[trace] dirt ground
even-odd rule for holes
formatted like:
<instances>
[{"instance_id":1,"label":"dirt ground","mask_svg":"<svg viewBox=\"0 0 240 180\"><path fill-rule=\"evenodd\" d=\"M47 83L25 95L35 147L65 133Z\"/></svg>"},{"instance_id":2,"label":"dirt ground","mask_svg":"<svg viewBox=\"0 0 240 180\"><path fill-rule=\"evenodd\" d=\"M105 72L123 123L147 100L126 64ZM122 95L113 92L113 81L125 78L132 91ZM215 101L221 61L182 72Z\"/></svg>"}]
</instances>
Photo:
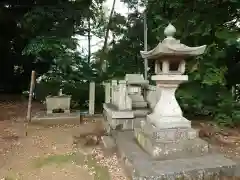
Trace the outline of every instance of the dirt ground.
<instances>
[{"instance_id":1,"label":"dirt ground","mask_svg":"<svg viewBox=\"0 0 240 180\"><path fill-rule=\"evenodd\" d=\"M72 180L76 179L87 180L110 180L110 176L114 180L126 180L126 178L115 154L112 154L105 158L101 145L92 147L74 146L73 141L73 136L81 130L81 125L66 125L50 127L43 127L34 125L28 126L28 136L25 136L26 128L23 122L24 118L26 115L27 103L22 101L4 101L0 102L0 180L28 180L67 179ZM226 128L222 129L205 122L194 122L194 127L200 130L200 136L210 142L215 150L222 152L227 156L235 160L240 159L240 129L230 129ZM33 103L33 113L41 111L43 108L42 104Z\"/></svg>"},{"instance_id":2,"label":"dirt ground","mask_svg":"<svg viewBox=\"0 0 240 180\"><path fill-rule=\"evenodd\" d=\"M81 129L80 125L66 125L50 127L44 127L33 125L28 126L28 135L25 137L26 128L24 125L23 121L26 114L26 103L18 102L5 102L0 104L0 180L46 180L54 179L65 180L66 178L70 180L78 179L85 180L110 180L110 178L118 180L122 180L126 179L117 160L116 155L112 154L107 157L104 157L101 145L90 147L85 147L81 144L76 147L73 143L73 135L76 135ZM36 112L42 108L41 105L35 103L33 107ZM114 171L119 173L113 174ZM107 165L111 163L111 167Z\"/></svg>"}]
</instances>

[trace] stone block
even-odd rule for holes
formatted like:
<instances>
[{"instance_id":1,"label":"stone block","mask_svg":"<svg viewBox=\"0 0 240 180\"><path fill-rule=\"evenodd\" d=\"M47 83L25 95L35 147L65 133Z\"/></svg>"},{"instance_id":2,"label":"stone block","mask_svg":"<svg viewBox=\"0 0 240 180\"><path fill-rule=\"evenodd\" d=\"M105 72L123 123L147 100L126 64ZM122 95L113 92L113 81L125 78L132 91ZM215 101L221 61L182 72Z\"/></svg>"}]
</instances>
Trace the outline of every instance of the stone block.
<instances>
[{"instance_id":1,"label":"stone block","mask_svg":"<svg viewBox=\"0 0 240 180\"><path fill-rule=\"evenodd\" d=\"M146 134L150 138L155 141L158 142L164 142L162 143L170 142L174 142L182 140L190 140L194 139L198 137L198 130L197 130L190 128L176 128L162 129L156 128L151 124L147 122L145 122L142 127L141 129L145 135Z\"/></svg>"},{"instance_id":2,"label":"stone block","mask_svg":"<svg viewBox=\"0 0 240 180\"><path fill-rule=\"evenodd\" d=\"M155 159L161 160L172 159L183 158L201 156L206 154L209 153L209 147L208 143L203 140L200 139L200 138L180 140L181 141L172 141L171 143L167 142L158 142L156 141L152 138L143 133L141 130L136 128L134 132L136 140L141 147Z\"/></svg>"},{"instance_id":3,"label":"stone block","mask_svg":"<svg viewBox=\"0 0 240 180\"><path fill-rule=\"evenodd\" d=\"M137 109L133 109L134 117L144 117L145 120L146 118L146 116L152 111L148 108L139 108Z\"/></svg>"},{"instance_id":4,"label":"stone block","mask_svg":"<svg viewBox=\"0 0 240 180\"><path fill-rule=\"evenodd\" d=\"M160 116L153 112L152 114L147 115L147 121L151 122L155 124L157 124L158 127L163 129L172 128L191 128L191 121L190 121L183 117L179 116Z\"/></svg>"},{"instance_id":5,"label":"stone block","mask_svg":"<svg viewBox=\"0 0 240 180\"><path fill-rule=\"evenodd\" d=\"M134 116L133 111L129 110L121 110L123 111L116 109L118 108L114 105L109 103L104 103L103 105L103 109L105 110L108 115L109 116L114 119L117 118L123 118L121 119L128 118L134 118Z\"/></svg>"},{"instance_id":6,"label":"stone block","mask_svg":"<svg viewBox=\"0 0 240 180\"><path fill-rule=\"evenodd\" d=\"M56 109L60 109L64 110L64 113L70 113L70 106L71 96L64 95L62 96L52 96L46 97L46 102L47 114L49 114L53 113L53 110Z\"/></svg>"},{"instance_id":7,"label":"stone block","mask_svg":"<svg viewBox=\"0 0 240 180\"><path fill-rule=\"evenodd\" d=\"M109 127L112 129L116 129L116 127L121 126L122 126L122 130L132 130L136 127L140 127L140 121L143 119L135 116L134 114L138 113L138 115L142 115L148 112L144 108L143 111L139 110L129 111L117 111L114 107L109 104L105 104L103 113L105 121L105 125L107 122L108 125L106 125L105 126L109 133L110 131Z\"/></svg>"},{"instance_id":8,"label":"stone block","mask_svg":"<svg viewBox=\"0 0 240 180\"><path fill-rule=\"evenodd\" d=\"M135 108L146 108L147 106L147 102L146 102L141 94L129 94L130 99L131 97L132 103L132 107Z\"/></svg>"},{"instance_id":9,"label":"stone block","mask_svg":"<svg viewBox=\"0 0 240 180\"><path fill-rule=\"evenodd\" d=\"M73 112L68 114L66 113L52 113L48 114L44 113L38 114L32 117L31 123L34 124L46 126L58 125L71 124L80 124L80 113L78 112Z\"/></svg>"}]
</instances>

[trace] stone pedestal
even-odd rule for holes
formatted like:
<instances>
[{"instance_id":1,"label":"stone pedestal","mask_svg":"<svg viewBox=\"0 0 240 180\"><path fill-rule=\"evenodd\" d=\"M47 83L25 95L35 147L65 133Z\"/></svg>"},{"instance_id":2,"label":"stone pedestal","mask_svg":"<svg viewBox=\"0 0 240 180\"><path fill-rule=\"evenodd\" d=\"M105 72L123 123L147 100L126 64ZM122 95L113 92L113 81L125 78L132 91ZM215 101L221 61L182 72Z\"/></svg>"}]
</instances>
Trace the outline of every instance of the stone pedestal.
<instances>
[{"instance_id":1,"label":"stone pedestal","mask_svg":"<svg viewBox=\"0 0 240 180\"><path fill-rule=\"evenodd\" d=\"M198 132L191 128L191 122L184 117L181 109L175 97L175 92L179 85L183 82L188 80L188 76L179 74L163 74L152 76L152 80L156 81L157 86L160 91L160 96L156 104L152 113L148 115L146 121L142 121L141 128L135 128L134 135L139 145L144 150L154 159L159 160L165 160L183 158L195 157L204 155L209 153L209 147L208 143L198 138Z\"/></svg>"},{"instance_id":2,"label":"stone pedestal","mask_svg":"<svg viewBox=\"0 0 240 180\"><path fill-rule=\"evenodd\" d=\"M139 145L148 153L155 159L160 160L172 159L192 157L201 156L209 153L209 147L208 143L202 140L198 136L198 131L191 128L177 128L159 129L153 126L149 123L144 123L141 128L135 128L134 135Z\"/></svg>"},{"instance_id":3,"label":"stone pedestal","mask_svg":"<svg viewBox=\"0 0 240 180\"><path fill-rule=\"evenodd\" d=\"M192 123L182 116L182 111L175 97L175 92L179 85L183 82L188 80L188 76L184 75L174 75L168 74L170 75L156 75L152 76L152 80L156 81L156 83L160 91L160 98L154 108L153 113L147 116L147 120L153 124L157 127L162 129L167 128L190 128Z\"/></svg>"}]
</instances>

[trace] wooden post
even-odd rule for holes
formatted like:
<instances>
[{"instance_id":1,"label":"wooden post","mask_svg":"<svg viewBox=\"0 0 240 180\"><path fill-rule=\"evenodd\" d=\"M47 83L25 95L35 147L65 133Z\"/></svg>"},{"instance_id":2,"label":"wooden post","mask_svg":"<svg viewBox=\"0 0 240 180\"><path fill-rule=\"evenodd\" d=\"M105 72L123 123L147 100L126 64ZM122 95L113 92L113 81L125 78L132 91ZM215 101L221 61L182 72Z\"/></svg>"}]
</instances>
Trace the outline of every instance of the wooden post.
<instances>
[{"instance_id":1,"label":"wooden post","mask_svg":"<svg viewBox=\"0 0 240 180\"><path fill-rule=\"evenodd\" d=\"M30 86L29 95L28 105L27 114L27 122L31 122L31 116L32 104L32 100L33 92L35 84L35 71L32 71L31 78Z\"/></svg>"},{"instance_id":2,"label":"wooden post","mask_svg":"<svg viewBox=\"0 0 240 180\"><path fill-rule=\"evenodd\" d=\"M110 82L105 82L104 86L105 84L105 103L110 103L111 101L111 86Z\"/></svg>"},{"instance_id":3,"label":"wooden post","mask_svg":"<svg viewBox=\"0 0 240 180\"><path fill-rule=\"evenodd\" d=\"M89 89L89 113L90 115L94 115L95 111L95 82L90 82Z\"/></svg>"},{"instance_id":4,"label":"wooden post","mask_svg":"<svg viewBox=\"0 0 240 180\"><path fill-rule=\"evenodd\" d=\"M116 80L112 80L111 85L111 102L112 104L116 104L116 91L115 93L116 89L115 91L118 81Z\"/></svg>"},{"instance_id":5,"label":"wooden post","mask_svg":"<svg viewBox=\"0 0 240 180\"><path fill-rule=\"evenodd\" d=\"M127 93L126 90L127 92L126 81L124 80L120 80L119 83L119 92L118 97L119 95L118 100L119 98L118 105L119 110L126 110L126 98L127 100L126 93Z\"/></svg>"}]
</instances>

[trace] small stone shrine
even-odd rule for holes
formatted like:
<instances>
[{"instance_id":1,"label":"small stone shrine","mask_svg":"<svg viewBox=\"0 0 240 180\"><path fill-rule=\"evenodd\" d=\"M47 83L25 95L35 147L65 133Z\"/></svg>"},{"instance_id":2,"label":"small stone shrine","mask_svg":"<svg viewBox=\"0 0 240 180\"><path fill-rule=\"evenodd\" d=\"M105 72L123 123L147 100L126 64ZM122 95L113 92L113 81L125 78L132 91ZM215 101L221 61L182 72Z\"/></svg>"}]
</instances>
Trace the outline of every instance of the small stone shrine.
<instances>
[{"instance_id":1,"label":"small stone shrine","mask_svg":"<svg viewBox=\"0 0 240 180\"><path fill-rule=\"evenodd\" d=\"M103 113L105 117L105 127L109 133L112 129L117 129L128 130L132 130L136 127L140 127L140 121L143 120L150 111L147 103L144 99L142 93L142 86L148 85L148 81L144 80L143 75L139 74L126 74L125 79L123 80L112 80L111 85L111 94L110 101L103 104L104 109Z\"/></svg>"},{"instance_id":2,"label":"small stone shrine","mask_svg":"<svg viewBox=\"0 0 240 180\"><path fill-rule=\"evenodd\" d=\"M164 32L167 37L152 50L148 51L141 51L142 57L155 61L155 75L152 76L152 80L156 81L156 85L159 90L160 94L159 98L151 114L147 115L145 119L141 124L141 127L135 127L133 132L118 132L116 136L116 142L120 152L125 161L125 164L130 168L132 178L136 180L187 179L216 179L223 175L234 175L235 162L224 157L223 155L210 152L209 144L198 137L198 131L191 127L191 122L184 117L181 109L175 97L175 92L179 85L188 80L188 76L184 75L185 69L185 58L189 56L195 56L203 54L207 45L196 47L189 47L183 44L178 40L173 37L176 31L175 27L169 23Z\"/></svg>"},{"instance_id":3,"label":"small stone shrine","mask_svg":"<svg viewBox=\"0 0 240 180\"><path fill-rule=\"evenodd\" d=\"M144 80L144 78L142 74L126 74L125 79L128 86L128 93L132 101L132 108L147 108L147 102L144 100L142 91L142 87L147 86L149 84L148 80Z\"/></svg>"}]
</instances>

